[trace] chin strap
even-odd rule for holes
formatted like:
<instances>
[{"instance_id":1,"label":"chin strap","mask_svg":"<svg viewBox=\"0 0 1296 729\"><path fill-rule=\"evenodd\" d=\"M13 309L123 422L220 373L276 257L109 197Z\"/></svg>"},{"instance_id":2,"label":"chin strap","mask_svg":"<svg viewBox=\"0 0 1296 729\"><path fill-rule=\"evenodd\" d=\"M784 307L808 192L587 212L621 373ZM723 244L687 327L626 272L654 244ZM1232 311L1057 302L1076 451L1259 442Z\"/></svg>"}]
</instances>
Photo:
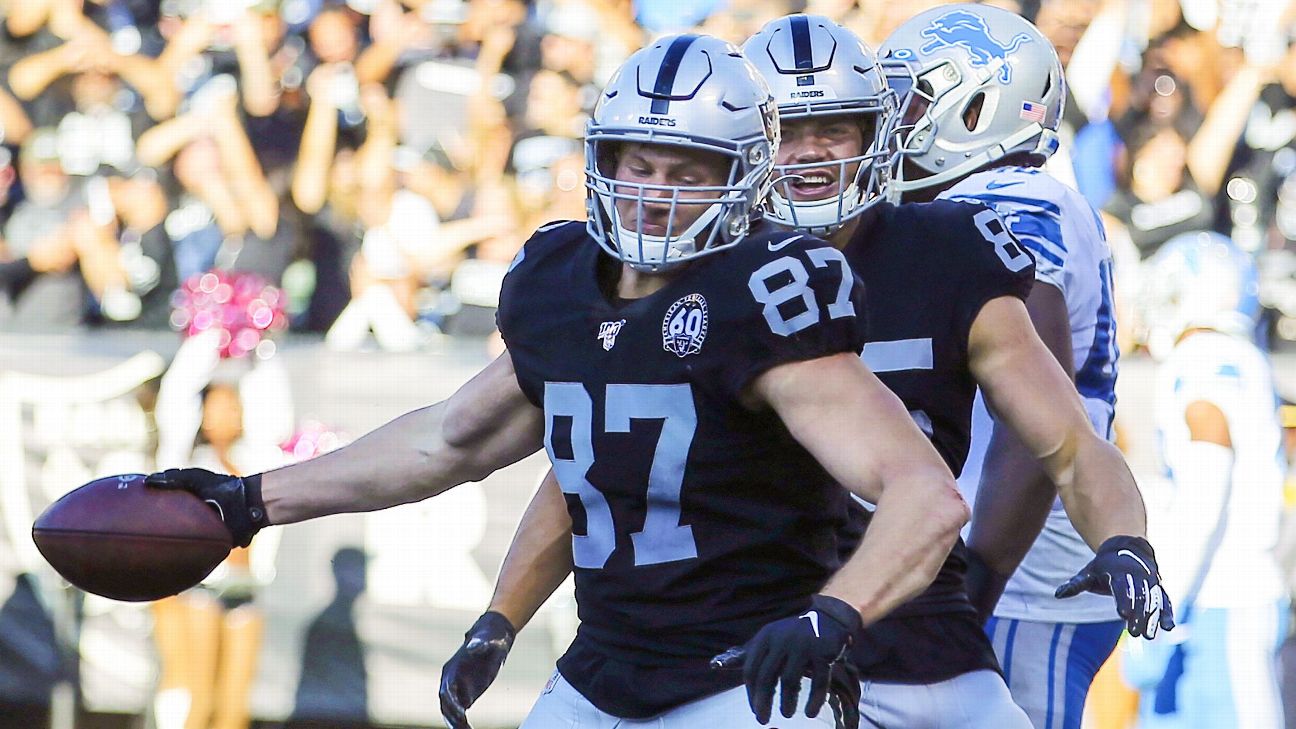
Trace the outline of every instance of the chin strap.
<instances>
[{"instance_id":1,"label":"chin strap","mask_svg":"<svg viewBox=\"0 0 1296 729\"><path fill-rule=\"evenodd\" d=\"M713 203L687 228L680 235L671 237L645 235L622 227L611 200L605 197L601 201L615 230L616 240L614 249L600 241L605 249L629 265L652 271L687 260L700 252L697 242L698 235L714 222L719 215L723 203ZM719 232L712 232L712 238L716 236Z\"/></svg>"},{"instance_id":2,"label":"chin strap","mask_svg":"<svg viewBox=\"0 0 1296 729\"><path fill-rule=\"evenodd\" d=\"M770 195L765 218L781 226L794 228L812 235L820 236L832 233L848 221L862 213L873 201L866 203L860 199L859 187L853 182L841 195L822 200L799 202L794 203L777 191L777 187ZM848 208L846 200L856 200L856 203ZM799 177L794 174L788 177Z\"/></svg>"}]
</instances>

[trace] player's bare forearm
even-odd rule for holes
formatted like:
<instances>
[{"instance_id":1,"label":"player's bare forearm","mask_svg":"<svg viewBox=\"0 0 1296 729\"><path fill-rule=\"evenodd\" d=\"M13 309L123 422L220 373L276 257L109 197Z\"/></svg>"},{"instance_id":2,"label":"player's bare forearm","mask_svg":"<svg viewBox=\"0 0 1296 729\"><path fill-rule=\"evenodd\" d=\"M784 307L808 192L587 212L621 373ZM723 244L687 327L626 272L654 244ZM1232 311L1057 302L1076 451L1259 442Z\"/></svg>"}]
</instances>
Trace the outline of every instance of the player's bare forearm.
<instances>
[{"instance_id":1,"label":"player's bare forearm","mask_svg":"<svg viewBox=\"0 0 1296 729\"><path fill-rule=\"evenodd\" d=\"M947 485L939 474L917 472L889 480L859 548L832 578L821 592L848 602L859 610L865 626L875 622L920 593L931 584L957 540L961 526L968 520L968 510L952 481Z\"/></svg>"},{"instance_id":2,"label":"player's bare forearm","mask_svg":"<svg viewBox=\"0 0 1296 729\"><path fill-rule=\"evenodd\" d=\"M777 411L792 434L838 482L857 495L879 505L865 538L853 557L829 583L824 592L856 606L866 624L878 619L931 584L969 515L951 473L929 441L912 421L901 402L853 355L846 354L776 367L755 381L754 392Z\"/></svg>"},{"instance_id":3,"label":"player's bare forearm","mask_svg":"<svg viewBox=\"0 0 1296 729\"><path fill-rule=\"evenodd\" d=\"M974 507L968 544L993 570L1002 575L1009 575L1014 571L1034 543L1043 527L1057 495L1056 487L1035 457L1009 427L997 426L988 449Z\"/></svg>"},{"instance_id":4,"label":"player's bare forearm","mask_svg":"<svg viewBox=\"0 0 1296 729\"><path fill-rule=\"evenodd\" d=\"M1038 337L1020 301L1005 297L988 302L974 323L969 340L969 364L994 415L1011 427L1057 487L1069 517L1085 541L1095 548L1112 535L1146 536L1146 516L1144 506L1132 474L1119 451L1095 433L1072 381Z\"/></svg>"},{"instance_id":5,"label":"player's bare forearm","mask_svg":"<svg viewBox=\"0 0 1296 729\"><path fill-rule=\"evenodd\" d=\"M1095 549L1110 537L1124 535L1146 538L1146 509L1134 478L1123 456L1115 446L1094 435L1081 443L1075 458L1074 478L1058 482L1060 495L1069 518L1089 546Z\"/></svg>"},{"instance_id":6,"label":"player's bare forearm","mask_svg":"<svg viewBox=\"0 0 1296 729\"><path fill-rule=\"evenodd\" d=\"M554 472L550 470L525 512L503 563L489 609L503 615L516 630L521 630L572 571L572 522Z\"/></svg>"},{"instance_id":7,"label":"player's bare forearm","mask_svg":"<svg viewBox=\"0 0 1296 729\"><path fill-rule=\"evenodd\" d=\"M543 415L525 397L518 386L508 354L504 354L444 402L407 413L341 449L301 463L266 473L262 479L262 493L270 523L291 523L336 513L370 511L425 499L467 481L478 480L537 451L542 443Z\"/></svg>"}]
</instances>

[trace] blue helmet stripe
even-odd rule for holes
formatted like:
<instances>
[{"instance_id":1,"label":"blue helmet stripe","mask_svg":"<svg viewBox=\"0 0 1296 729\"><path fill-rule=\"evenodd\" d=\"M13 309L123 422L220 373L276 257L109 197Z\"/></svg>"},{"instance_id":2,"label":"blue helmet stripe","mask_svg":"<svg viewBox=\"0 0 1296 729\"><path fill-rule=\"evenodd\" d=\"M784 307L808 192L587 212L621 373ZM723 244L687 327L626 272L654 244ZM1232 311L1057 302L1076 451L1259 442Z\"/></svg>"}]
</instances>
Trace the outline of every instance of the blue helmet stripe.
<instances>
[{"instance_id":1,"label":"blue helmet stripe","mask_svg":"<svg viewBox=\"0 0 1296 729\"><path fill-rule=\"evenodd\" d=\"M676 38L667 49L655 81L653 91L653 99L650 110L652 114L663 115L669 112L670 97L679 68L680 64L687 49L699 36L687 34Z\"/></svg>"},{"instance_id":2,"label":"blue helmet stripe","mask_svg":"<svg viewBox=\"0 0 1296 729\"><path fill-rule=\"evenodd\" d=\"M808 18L803 15L798 15L790 18L790 27L792 39L795 68L800 72L813 70L814 66Z\"/></svg>"}]
</instances>

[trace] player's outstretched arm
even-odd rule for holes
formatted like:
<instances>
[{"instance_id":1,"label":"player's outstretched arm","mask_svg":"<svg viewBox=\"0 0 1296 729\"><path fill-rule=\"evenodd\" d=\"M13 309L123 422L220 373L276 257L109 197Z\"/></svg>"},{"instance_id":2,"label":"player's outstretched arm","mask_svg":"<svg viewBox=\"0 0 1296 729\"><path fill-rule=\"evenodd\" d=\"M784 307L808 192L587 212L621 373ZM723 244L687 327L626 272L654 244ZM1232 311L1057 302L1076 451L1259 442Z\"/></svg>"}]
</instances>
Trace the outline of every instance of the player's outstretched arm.
<instances>
[{"instance_id":1,"label":"player's outstretched arm","mask_svg":"<svg viewBox=\"0 0 1296 729\"><path fill-rule=\"evenodd\" d=\"M465 482L477 480L538 450L543 440L543 413L526 399L517 383L510 357L506 352L443 402L405 414L343 448L305 462L241 479L197 469L170 470L148 477L149 485L190 490L216 507L238 544L246 544L260 527L270 524L287 524L336 513L370 511L422 500Z\"/></svg>"},{"instance_id":2,"label":"player's outstretched arm","mask_svg":"<svg viewBox=\"0 0 1296 729\"><path fill-rule=\"evenodd\" d=\"M974 508L969 539L968 594L984 621L990 618L1008 580L1036 540L1057 496L1057 488L1035 456L1010 427L995 426L986 455ZM1026 308L1040 338L1070 380L1074 380L1069 316L1063 292L1051 284L1036 281L1026 301Z\"/></svg>"},{"instance_id":3,"label":"player's outstretched arm","mask_svg":"<svg viewBox=\"0 0 1296 729\"><path fill-rule=\"evenodd\" d=\"M1132 634L1152 637L1159 627L1173 627L1169 602L1164 598L1153 551L1146 539L1146 511L1136 483L1119 450L1095 433L1073 384L1037 334L1021 301L1011 297L1000 297L987 303L974 321L969 336L969 365L990 407L1000 421L1008 424L1042 465L1058 489L1068 515L1083 538L1097 553L1097 559L1059 591L1059 598L1090 591L1116 595L1118 613L1125 619Z\"/></svg>"},{"instance_id":4,"label":"player's outstretched arm","mask_svg":"<svg viewBox=\"0 0 1296 729\"><path fill-rule=\"evenodd\" d=\"M262 491L271 523L290 523L341 512L370 511L422 500L465 482L476 481L537 451L541 447L544 427L542 411L527 400L517 382L509 353L504 353L443 402L405 414L343 448L320 457L265 474Z\"/></svg>"},{"instance_id":5,"label":"player's outstretched arm","mask_svg":"<svg viewBox=\"0 0 1296 729\"><path fill-rule=\"evenodd\" d=\"M930 584L955 542L969 512L946 465L907 414L901 402L874 377L855 353L840 354L776 366L755 379L749 393L775 410L790 432L837 481L859 496L879 505L859 550L814 598L808 612L769 623L741 648L715 657L713 665L726 668L741 658L749 702L756 718L764 724L770 718L775 687L779 686L781 715L791 718L796 710L803 675L811 677L805 715L815 717L831 691L836 701L833 709L844 726L858 726L858 682L845 651L864 624L877 620Z\"/></svg>"},{"instance_id":6,"label":"player's outstretched arm","mask_svg":"<svg viewBox=\"0 0 1296 729\"><path fill-rule=\"evenodd\" d=\"M570 516L554 473L550 470L523 516L503 564L489 609L477 621L465 636L465 642L443 668L439 694L442 715L452 729L469 729L466 712L493 682L506 659L516 634L572 571Z\"/></svg>"}]
</instances>

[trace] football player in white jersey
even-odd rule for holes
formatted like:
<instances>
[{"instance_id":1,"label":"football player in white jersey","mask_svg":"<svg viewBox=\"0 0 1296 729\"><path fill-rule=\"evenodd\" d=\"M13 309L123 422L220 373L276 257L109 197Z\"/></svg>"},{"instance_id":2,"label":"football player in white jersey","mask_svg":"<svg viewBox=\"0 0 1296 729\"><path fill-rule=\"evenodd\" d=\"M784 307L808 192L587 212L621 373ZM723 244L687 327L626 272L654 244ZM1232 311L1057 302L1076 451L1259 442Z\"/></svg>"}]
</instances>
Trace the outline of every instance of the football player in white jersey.
<instances>
[{"instance_id":1,"label":"football player in white jersey","mask_svg":"<svg viewBox=\"0 0 1296 729\"><path fill-rule=\"evenodd\" d=\"M1178 618L1184 621L1171 640L1130 647L1124 673L1142 691L1140 726L1158 729L1277 729L1284 725L1276 673L1278 648L1285 636L1289 600L1274 552L1283 508L1282 432L1273 374L1267 356L1252 341L1259 309L1256 272L1249 256L1221 234L1201 232L1176 235L1148 262L1147 315L1174 346L1157 369L1155 419L1163 464L1171 486L1167 507L1149 522L1166 547L1161 563L1166 580L1179 589Z\"/></svg>"},{"instance_id":2,"label":"football player in white jersey","mask_svg":"<svg viewBox=\"0 0 1296 729\"><path fill-rule=\"evenodd\" d=\"M879 50L891 84L904 98L896 136L899 152L890 191L904 201L946 199L981 203L992 207L1034 257L1036 282L1026 303L1036 330L1075 383L1095 432L1111 440L1118 356L1113 309L1111 257L1100 218L1083 197L1041 168L1056 148L1065 95L1065 80L1055 51L1030 23L1016 14L986 6L953 5L924 12L898 27ZM1085 698L1094 675L1114 649L1123 627L1103 597L1057 586L1094 558L1094 552L1073 526L1046 474L1008 427L998 427L979 395L973 418L971 450L959 481L967 499L975 500L970 532L969 593L982 614L1013 696L1038 729L1079 729Z\"/></svg>"}]
</instances>

